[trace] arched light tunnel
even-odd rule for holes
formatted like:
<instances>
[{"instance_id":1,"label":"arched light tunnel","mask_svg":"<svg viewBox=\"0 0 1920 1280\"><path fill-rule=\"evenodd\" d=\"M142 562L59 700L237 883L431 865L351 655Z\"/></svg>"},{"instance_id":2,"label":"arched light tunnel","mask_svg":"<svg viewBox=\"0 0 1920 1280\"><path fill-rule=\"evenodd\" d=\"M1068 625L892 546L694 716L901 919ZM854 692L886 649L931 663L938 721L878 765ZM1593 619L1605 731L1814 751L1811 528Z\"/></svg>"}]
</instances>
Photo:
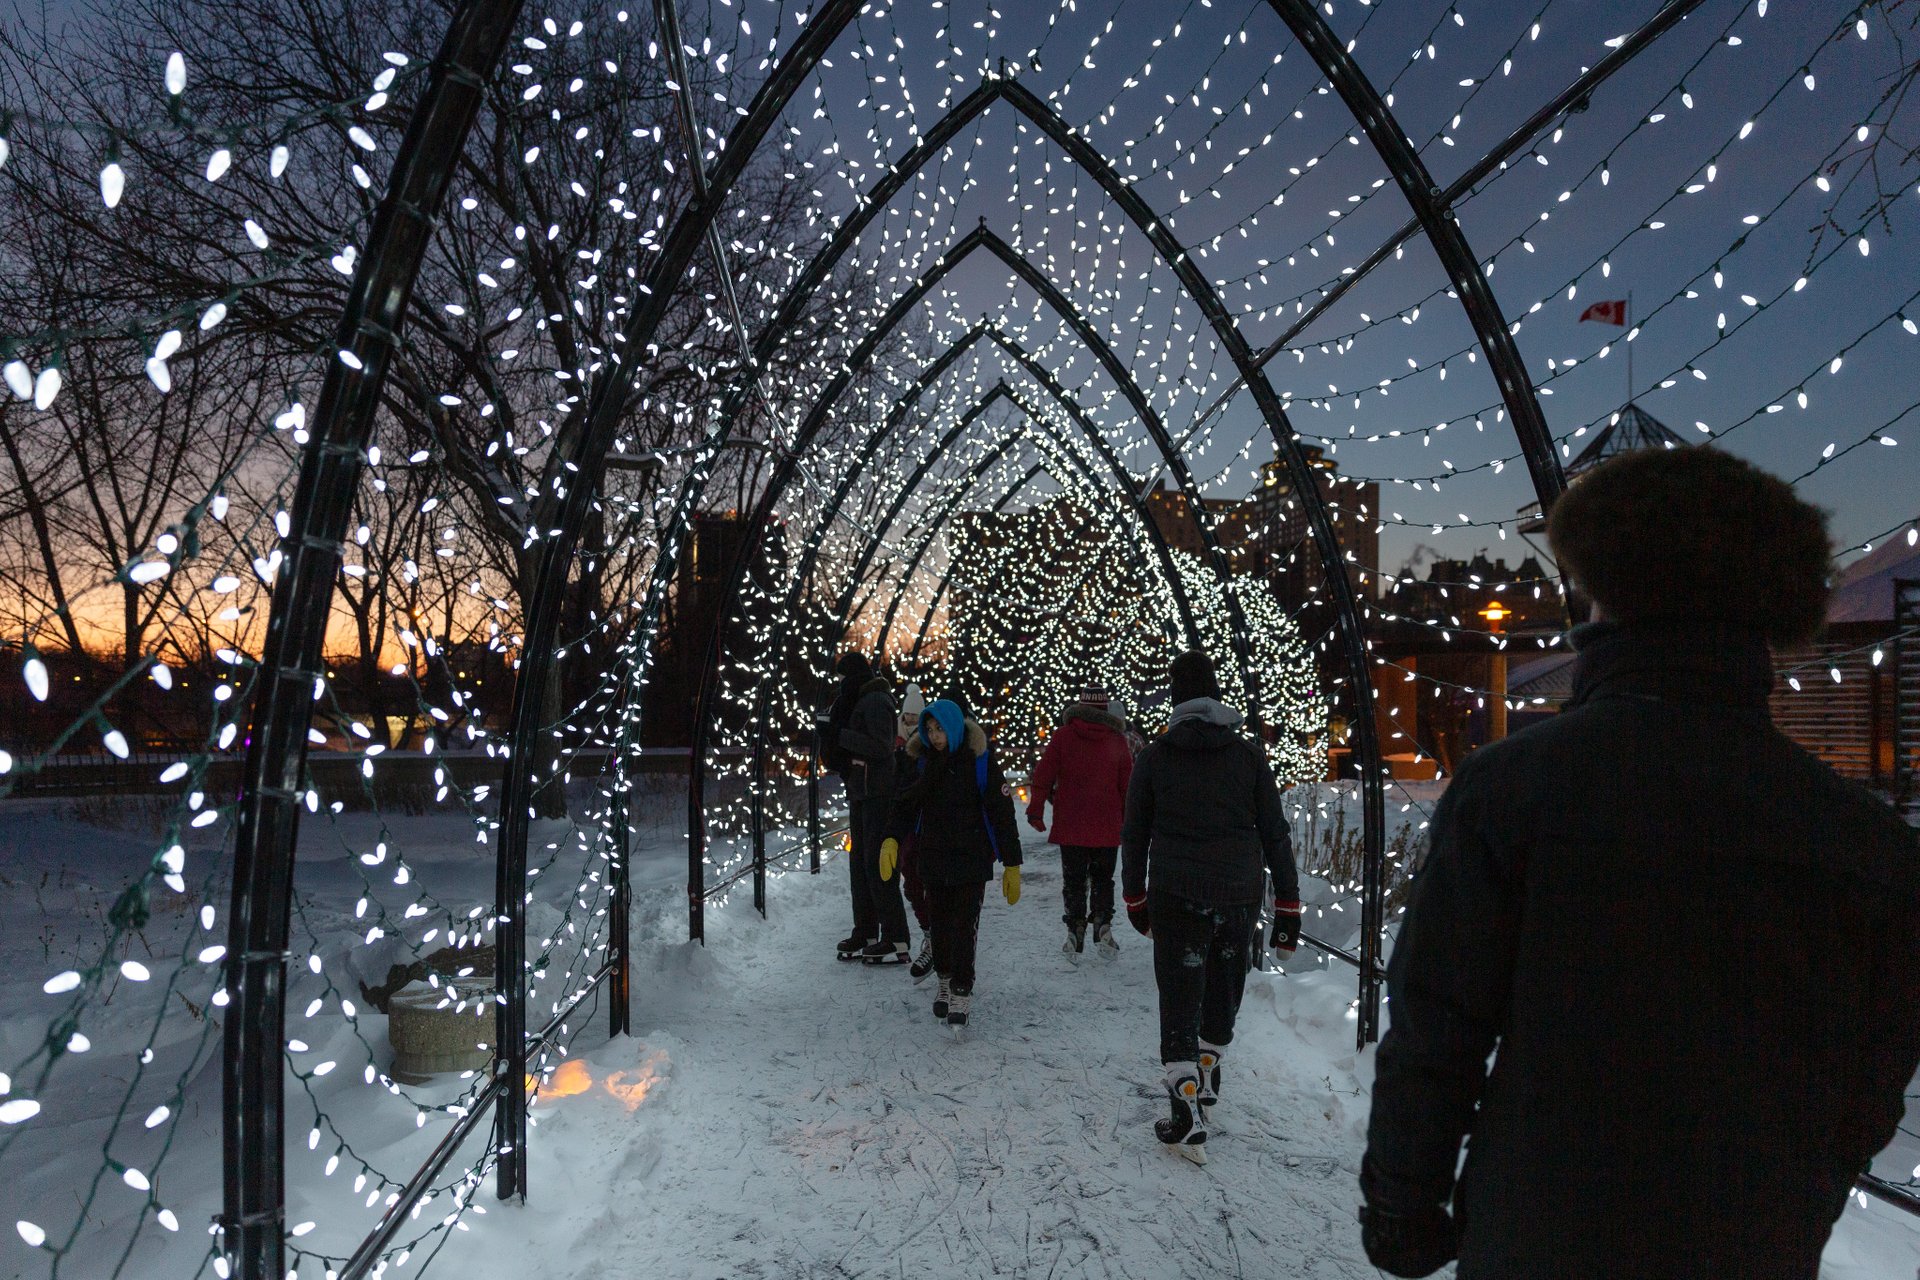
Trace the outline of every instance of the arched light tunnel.
<instances>
[{"instance_id":1,"label":"arched light tunnel","mask_svg":"<svg viewBox=\"0 0 1920 1280\"><path fill-rule=\"evenodd\" d=\"M1298 334L1416 235L1432 248L1497 388L1541 508L1551 507L1566 480L1513 330L1452 207L1698 7L1699 0L1671 0L1444 188L1434 180L1400 122L1324 19L1307 0L1270 0L1278 25L1257 38L1292 37L1344 105L1412 215L1406 225L1341 276L1271 345L1256 351L1220 294L1166 221L1091 140L1012 73L991 71L875 180L802 267L731 367L718 371L716 401L677 489L646 587L613 659L621 674L620 743L638 738L638 689L653 668L660 620L714 469L764 390L761 375L800 343L818 342L830 375L800 403L778 406L793 418L747 522L748 542L733 561L704 660L689 787L693 878L702 875L704 794L729 618L744 608L753 548L774 524L812 448L873 359L943 279L977 254L1000 264L1040 300L1115 387L1180 492L1197 511L1203 499L1186 455L1127 361L1028 252L982 222L950 245L843 351L804 319L866 232L932 159L993 111L1008 110L1116 208L1196 310L1245 391L1302 507L1332 616L1361 780L1365 866L1359 970L1359 1039L1377 1035L1386 843L1382 760L1362 611L1299 431L1267 365ZM242 791L232 904L226 1043L228 1242L243 1276L283 1276L285 966L295 830L323 631L382 387L455 161L520 16L518 0L462 0L409 123L354 280L301 465L273 601ZM680 88L694 188L665 226L612 348L562 427L529 523L539 544L498 794L496 942L504 990L496 1031L503 1067L475 1107L495 1112L500 1194L525 1195L529 1061L553 1030L530 1033L525 992L529 823L546 723L542 699L563 649L562 606L637 373L702 252L725 265L716 227L743 177L862 7L860 0L823 0L775 60L721 142L702 151L688 89ZM932 541L992 468L1029 441L1043 456L990 503L996 510L1038 475L1105 500L1093 506L1126 542L1133 571L1159 576L1173 608L1166 634L1198 638L1202 621L1132 473L1087 408L1044 361L996 323L982 319L933 358L838 470L770 626L799 613L822 548L856 486L962 357L990 345L1043 391L1053 410L999 381L927 446L870 531L829 620L843 629L856 612L856 589L912 495L1000 401L1027 422L989 447L922 524L899 587L903 596ZM1233 657L1250 691L1262 677L1221 548L1202 519L1206 566L1219 582ZM769 679L763 675L751 695L749 723L765 735ZM671 0L654 6L673 61L681 58ZM914 630L917 655L949 581L943 575ZM625 973L607 970L617 1005L625 1005ZM694 936L701 932L700 894L690 895ZM881 629L891 634L901 602L896 597ZM376 1257L392 1232L362 1252Z\"/></svg>"}]
</instances>

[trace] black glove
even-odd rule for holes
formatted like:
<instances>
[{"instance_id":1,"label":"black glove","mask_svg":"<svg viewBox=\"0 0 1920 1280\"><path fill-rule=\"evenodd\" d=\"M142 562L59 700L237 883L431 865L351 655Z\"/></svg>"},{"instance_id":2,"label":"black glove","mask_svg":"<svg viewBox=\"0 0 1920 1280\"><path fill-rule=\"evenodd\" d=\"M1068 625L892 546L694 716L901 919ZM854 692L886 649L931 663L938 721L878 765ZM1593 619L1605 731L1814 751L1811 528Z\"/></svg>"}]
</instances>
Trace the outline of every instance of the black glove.
<instances>
[{"instance_id":1,"label":"black glove","mask_svg":"<svg viewBox=\"0 0 1920 1280\"><path fill-rule=\"evenodd\" d=\"M1302 907L1297 899L1275 900L1268 942L1269 949L1279 953L1282 959L1292 956L1296 951L1301 931Z\"/></svg>"},{"instance_id":2,"label":"black glove","mask_svg":"<svg viewBox=\"0 0 1920 1280\"><path fill-rule=\"evenodd\" d=\"M1151 937L1151 926L1146 896L1144 894L1137 898L1125 897L1124 902L1129 923L1143 936Z\"/></svg>"},{"instance_id":3,"label":"black glove","mask_svg":"<svg viewBox=\"0 0 1920 1280\"><path fill-rule=\"evenodd\" d=\"M1458 1233L1456 1224L1446 1210L1437 1206L1414 1213L1404 1213L1368 1205L1359 1209L1363 1246L1370 1261L1377 1267L1393 1276L1412 1278L1428 1276L1456 1258L1458 1253Z\"/></svg>"}]
</instances>

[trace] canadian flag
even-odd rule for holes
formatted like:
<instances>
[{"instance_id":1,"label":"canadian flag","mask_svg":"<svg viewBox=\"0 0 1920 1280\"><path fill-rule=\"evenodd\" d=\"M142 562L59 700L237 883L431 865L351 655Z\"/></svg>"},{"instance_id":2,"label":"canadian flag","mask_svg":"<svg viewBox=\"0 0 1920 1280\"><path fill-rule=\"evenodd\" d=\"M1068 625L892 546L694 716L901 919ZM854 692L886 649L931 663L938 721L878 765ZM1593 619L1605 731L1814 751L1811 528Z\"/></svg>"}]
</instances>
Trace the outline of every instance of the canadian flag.
<instances>
[{"instance_id":1,"label":"canadian flag","mask_svg":"<svg viewBox=\"0 0 1920 1280\"><path fill-rule=\"evenodd\" d=\"M1585 309L1579 318L1579 322L1596 321L1623 327L1627 324L1626 312L1628 303L1624 300L1601 301L1592 304Z\"/></svg>"}]
</instances>

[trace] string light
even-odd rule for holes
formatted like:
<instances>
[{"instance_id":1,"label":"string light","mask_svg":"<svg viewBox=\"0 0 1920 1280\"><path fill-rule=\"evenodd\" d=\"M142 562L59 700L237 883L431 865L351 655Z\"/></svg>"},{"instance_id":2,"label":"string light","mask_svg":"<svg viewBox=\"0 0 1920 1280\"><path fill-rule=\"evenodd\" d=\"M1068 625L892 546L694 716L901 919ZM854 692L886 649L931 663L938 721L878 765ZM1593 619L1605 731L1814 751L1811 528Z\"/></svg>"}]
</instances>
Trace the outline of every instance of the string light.
<instances>
[{"instance_id":1,"label":"string light","mask_svg":"<svg viewBox=\"0 0 1920 1280\"><path fill-rule=\"evenodd\" d=\"M131 70L110 42L61 54L93 72L125 118L16 112L0 122L0 175L23 211L21 251L103 264L105 302L9 306L0 423L21 501L0 504L22 556L49 571L11 583L7 632L31 735L0 750L0 797L48 786L72 751L153 773L168 803L150 862L39 985L49 1035L0 1076L0 1161L110 1058L125 1086L80 1199L14 1231L70 1268L138 1274L182 1225L172 1167L188 1085L214 1059L214 1011L228 1007L224 865L256 697L279 681L312 703L300 862L337 861L329 899L293 897L287 1181L319 1207L289 1227L289 1260L305 1274L340 1271L389 1208L410 1216L374 1254L390 1272L424 1268L466 1224L504 1152L498 1135L473 1140L411 1207L401 1197L426 1151L491 1096L487 1072L427 1089L398 1081L366 1020L371 969L421 970L446 1012L491 1034L503 982L552 1033L527 1059L536 1096L567 1060L613 950L619 862L632 850L633 752L669 731L670 696L716 640L705 870L724 899L769 831L801 848L810 729L834 649L864 643L933 691L958 692L1016 760L1035 753L1078 682L1103 681L1152 729L1167 657L1193 641L1215 653L1228 699L1247 704L1302 821L1347 803L1339 784L1320 789L1332 719L1351 696L1318 583L1291 603L1231 544L1219 559L1157 548L1139 497L1177 468L1142 428L1142 406L1168 425L1198 529L1215 536L1274 454L1233 359L1173 267L1191 263L1221 295L1238 335L1257 351L1352 285L1267 367L1294 420L1345 422L1301 437L1341 465L1317 496L1346 529L1403 538L1525 526L1526 488L1477 342L1412 243L1356 284L1355 268L1405 211L1330 84L1262 4L1185 7L1132 20L1079 3L981 19L876 2L840 30L751 157L682 278L653 279L696 189L733 157L734 128L820 16L767 0L685 6L677 69L646 14L615 10L524 17L490 83L490 109L447 198L353 490L333 593L325 659L311 672L262 669L268 618L315 496L297 488L330 367L381 374L330 326L363 262L429 50L343 59L341 99L266 105L223 83L221 120L200 99L237 31ZM1456 200L1522 344L1562 455L1618 411L1616 343L1568 353L1549 310L1659 268L1666 284L1624 337L1665 373L1629 394L1677 405L1711 378L1699 438L1790 452L1804 482L1859 475L1858 455L1898 461L1895 430L1920 404L1850 372L1905 358L1915 296L1896 280L1914 159L1874 148L1913 108L1882 81L1904 13L1853 12L1801 49L1756 5L1624 72ZM1471 157L1537 104L1527 93L1602 43L1551 0L1505 18L1446 11L1427 24L1345 1L1324 7L1436 169ZM87 490L58 443L124 427L205 469L138 489L164 510L110 546L83 543L66 511ZM997 83L1032 93L1166 221L1173 243L1153 244L1109 192L1004 96L942 142L880 205L867 200L970 94ZM510 776L538 781L525 884L474 886L435 856L446 831L498 859ZM426 968L429 955L496 944L503 926L527 931L524 971L483 986ZM898 300L982 225L1067 301L1067 312L1004 258L970 258L909 307ZM511 754L510 692L530 653L558 658L525 759ZM1378 592L1411 577L1350 554L1367 624L1416 620L1451 644L1462 628L1403 614ZM769 475L792 472L740 593L719 597ZM527 634L547 548L568 548L559 631ZM1373 651L1371 675L1440 699L1490 696ZM83 1230L103 1194L141 1197L108 1262ZM1807 329L1782 388L1756 403L1748 369L1779 366L1777 323ZM1787 669L1786 682L1829 684L1871 656L1854 648ZM611 471L579 445L600 404L618 409ZM1437 760L1416 714L1383 710L1392 743ZM1408 799L1390 861L1398 885L1427 812ZM140 1035L109 1035L96 1019L110 986ZM416 1124L406 1142L372 1139L373 1105ZM243 370L252 390L199 415L225 370ZM982 324L994 331L923 382L938 357ZM816 258L854 218L871 216L837 257ZM666 320L631 341L660 283ZM228 1272L218 1238L187 1265ZM1803 292L1849 324L1828 335ZM1013 403L962 417L1002 383ZM1917 536L1909 517L1861 545ZM1827 423L1810 446L1785 426Z\"/></svg>"}]
</instances>

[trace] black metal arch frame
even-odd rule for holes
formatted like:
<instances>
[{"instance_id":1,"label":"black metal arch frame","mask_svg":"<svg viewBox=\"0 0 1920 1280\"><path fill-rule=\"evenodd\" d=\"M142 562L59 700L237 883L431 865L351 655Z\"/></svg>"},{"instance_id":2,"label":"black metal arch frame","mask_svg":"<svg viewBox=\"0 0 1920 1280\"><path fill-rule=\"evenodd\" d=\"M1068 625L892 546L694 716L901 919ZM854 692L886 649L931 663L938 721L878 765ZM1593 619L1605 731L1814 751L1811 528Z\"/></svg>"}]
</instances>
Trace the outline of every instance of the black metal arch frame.
<instances>
[{"instance_id":1,"label":"black metal arch frame","mask_svg":"<svg viewBox=\"0 0 1920 1280\"><path fill-rule=\"evenodd\" d=\"M881 427L869 435L852 463L842 468L841 480L809 535L782 615L790 617L797 605L800 593L810 579L811 569L833 520L837 518L853 487L877 451L925 391L982 336L994 330L984 321L977 323L939 355L894 402ZM1163 571L1168 575L1179 612L1190 636L1197 637L1199 633L1180 580L1157 528L1148 520L1149 533L1160 545ZM1056 380L1049 379L1051 386L1076 412L1076 418L1091 439L1104 445L1104 439ZM769 684L763 680L754 715L754 723L764 722ZM1110 462L1118 479L1126 477L1115 457ZM1011 342L1000 334L995 341Z\"/></svg>"},{"instance_id":2,"label":"black metal arch frame","mask_svg":"<svg viewBox=\"0 0 1920 1280\"><path fill-rule=\"evenodd\" d=\"M1196 512L1196 522L1211 565L1222 584L1236 656L1250 692L1258 687L1244 614L1229 585L1231 574L1200 508L1198 490L1170 434L1129 370L1099 332L1050 278L982 223L937 257L868 330L824 389L815 396L757 504L723 590L703 673L694 724L689 783L689 913L691 937L703 937L704 898L694 888L703 874L704 838L700 807L704 801L704 758L716 698L720 648L724 641L724 620L731 615L781 496L798 471L798 462L825 424L834 405L869 363L879 348L936 285L977 250L987 249L1041 296L1095 356L1136 413ZM939 444L905 482L879 527L889 528L906 499L957 432ZM843 617L879 543L870 543L851 573L835 614ZM721 441L729 439L745 395L741 395L722 410L718 432ZM1193 617L1168 557L1169 578L1187 619ZM653 571L655 584L674 571L674 562L663 555ZM814 260L806 275L823 280L832 267ZM1103 451L1109 449L1098 431L1089 433ZM641 646L651 646L651 637L643 629ZM878 208L870 201L862 206L871 215ZM1115 475L1126 483L1124 468Z\"/></svg>"},{"instance_id":3,"label":"black metal arch frame","mask_svg":"<svg viewBox=\"0 0 1920 1280\"><path fill-rule=\"evenodd\" d=\"M479 106L483 84L501 61L521 0L460 0L410 120L337 329L337 348L354 359L330 361L303 459L257 679L238 819L226 973L230 1007L225 1036L222 1248L243 1280L277 1280L285 1274L284 1007L292 874L314 684L348 517L380 395L437 212ZM537 694L550 675L567 568L614 439L633 373L615 356L555 449L533 527L549 530L527 611L525 655L515 691L500 811L495 929L501 983L495 1076L342 1274L364 1276L427 1183L490 1106L496 1106L500 1194L526 1195L527 1058L524 894L531 749L540 730ZM1433 184L1401 127L1306 0L1269 0L1361 123L1447 267L1501 386L1544 507L1563 489L1557 460L1542 438L1530 382L1452 213L1452 204L1687 14L1700 0L1673 0L1443 191ZM732 190L792 97L861 7L861 0L822 0L734 124L709 173L696 153L694 194L675 217L623 327L621 350L644 353ZM1277 397L1260 371L1282 343L1253 355L1203 278L1195 294L1262 410L1304 502L1316 493ZM1037 121L1144 227L1158 221L1080 136L1042 106ZM1372 738L1371 689L1347 575L1327 575L1344 621L1358 732ZM710 427L678 494L660 559L674 562L724 436ZM743 363L743 388L794 324L818 280L793 292ZM1361 1041L1377 1030L1378 908L1363 920ZM1363 778L1371 893L1376 903L1384 817L1376 768ZM1412 235L1411 223L1334 287L1281 341L1286 342ZM915 148L922 159L960 130L976 97L1016 96L1004 79L978 89ZM1341 564L1322 506L1308 503L1322 564ZM667 583L656 573L637 622L643 636L657 625ZM1162 226L1153 244L1186 278L1198 275ZM902 162L872 192L883 206L913 167ZM840 228L849 244L865 210ZM823 274L839 256L822 254L814 262ZM1377 743L1362 743L1362 757L1377 760Z\"/></svg>"},{"instance_id":4,"label":"black metal arch frame","mask_svg":"<svg viewBox=\"0 0 1920 1280\"><path fill-rule=\"evenodd\" d=\"M989 398L1007 398L1022 409L1029 426L1007 436L976 461L942 501L940 513L930 523L928 542L991 468L1024 439L1038 446L1044 439L1058 451L1052 462L1036 463L1006 488L991 509L998 512L1040 473L1065 466L1092 488L1098 489L1098 475L1049 422L1004 385L989 393ZM764 807L758 789L750 793L753 894L754 908L765 916L768 860L765 850ZM766 700L786 651L781 644L759 684L751 726L758 726L753 753L754 788L763 785L766 759ZM818 771L809 771L809 844L813 872L820 871ZM805 565L809 564L857 472L850 470L842 489L811 531ZM702 901L715 890L704 885L704 860L699 850L690 850L688 893L690 901ZM791 616L809 580L804 568L793 580L782 616ZM704 787L706 761L704 753L689 763L699 782L690 777L689 788ZM704 810L692 801L689 808L696 816L688 831L704 832ZM1150 562L1135 542L1135 563L1144 573ZM1158 540L1159 529L1150 526L1153 537Z\"/></svg>"},{"instance_id":5,"label":"black metal arch frame","mask_svg":"<svg viewBox=\"0 0 1920 1280\"><path fill-rule=\"evenodd\" d=\"M727 619L738 609L740 593L782 496L798 472L798 461L826 421L832 387L816 399L761 495L723 589L702 672L689 767L689 925L692 938L703 938L706 760ZM1165 539L1117 454L1072 395L1016 342L995 327L980 322L951 344L896 401L882 428L870 437L853 467L849 467L819 529L821 534L887 434L903 420L906 409L958 358L984 336L990 337L1032 374L1069 413L1133 501L1156 548L1189 635L1197 640L1199 632ZM1003 259L1019 261L1022 274L1102 360L1132 405L1152 412L1136 380L1064 294L993 233L981 227L969 233L897 299L843 365L840 384L850 384L878 347L940 279L978 248L987 247ZM907 499L934 464L996 396L1014 394L1003 382L939 441L903 483L849 575L833 614L844 628L857 586ZM1230 608L1236 652L1251 655L1250 637L1216 548L1216 564ZM1155 440L1195 507L1199 497L1162 424L1153 418ZM820 543L811 537L796 584L804 582ZM764 911L764 869L756 866L755 903ZM764 729L765 681L754 719ZM1252 663L1242 661L1251 688ZM1021 405L1029 417L1038 418L1029 405Z\"/></svg>"},{"instance_id":6,"label":"black metal arch frame","mask_svg":"<svg viewBox=\"0 0 1920 1280\"><path fill-rule=\"evenodd\" d=\"M932 546L943 519L928 530L901 573L899 581L901 589L894 594L884 618L874 650L884 655L901 604L906 598L905 588L911 581L926 553ZM1119 460L1113 457L1105 439L1092 429L1091 424L1080 418L1082 411L1076 401L1063 396L1056 396L1056 401L1073 416L1099 451L1107 455L1110 468ZM1043 413L1021 395L1017 388L1009 387L1008 393L1011 400L1027 418L1037 423L1046 423ZM1163 556L1170 551L1158 526L1147 513L1140 512L1151 539ZM1137 501L1134 508L1139 512Z\"/></svg>"},{"instance_id":7,"label":"black metal arch frame","mask_svg":"<svg viewBox=\"0 0 1920 1280\"><path fill-rule=\"evenodd\" d=\"M881 426L869 435L851 464L843 467L840 482L810 531L781 614L789 618L796 609L826 535L856 483L882 445L926 390L984 336L991 339L1020 362L1069 414L1133 502L1146 536L1155 550L1188 634L1197 644L1200 634L1169 546L1122 463L1084 409L1065 387L998 327L981 320L952 342L895 400ZM760 727L755 750L756 770L764 759L767 702L775 668L785 659L782 649L760 683L750 724ZM690 836L703 829L703 811L696 794L704 790L706 754L704 748L690 756ZM1009 393L1025 414L1097 486L1091 470L1054 431L1047 419L1009 388ZM765 912L765 866L759 809L756 805L753 838L755 851L754 898L756 909ZM703 863L699 852L690 850L689 904L702 903ZM705 690L717 666L723 637L717 627L710 639L701 686ZM777 473L766 488L769 510L793 477ZM756 549L747 547L735 560L731 573L743 576ZM917 633L914 651L917 656L931 617L931 607ZM698 938L701 926L696 906L690 906L690 927ZM843 629L849 612L845 596L836 610ZM749 523L750 532L763 533L768 522L758 519ZM721 618L731 614L733 595L724 600ZM971 485L991 462L990 458L977 466ZM817 809L817 778L812 789L812 808ZM887 530L883 525L875 533L874 546ZM935 600L944 593L947 580L944 576ZM1036 466L1021 483L1045 468ZM932 527L937 530L948 516L944 515ZM797 463L797 455L790 453L785 461ZM696 720L705 729L707 717ZM863 552L863 566L871 555Z\"/></svg>"},{"instance_id":8,"label":"black metal arch frame","mask_svg":"<svg viewBox=\"0 0 1920 1280\"><path fill-rule=\"evenodd\" d=\"M854 596L874 558L885 544L885 535L893 521L884 520L873 528L874 535L863 547L836 606L834 615L840 631L829 651L837 650L852 620L861 610L854 607ZM943 500L936 518L919 521L919 542L901 575L902 588L953 512L952 502ZM1037 427L1047 428L1046 420L1008 383L1002 378L983 400L999 399L1016 408ZM1170 550L1157 525L1147 519L1148 538L1170 565ZM1068 453L1071 463L1078 464L1078 473L1091 484L1098 484L1094 471L1078 454ZM917 479L902 485L901 493L888 512L897 520L906 496L917 487ZM935 458L951 445L944 437L934 453L917 468L914 476L922 479ZM875 651L884 654L884 639L901 596L896 592ZM1125 482L1126 473L1118 466L1118 458L1101 449L1110 472ZM1097 446L1106 443L1100 436L1088 435ZM1010 442L1021 437L1009 436Z\"/></svg>"},{"instance_id":9,"label":"black metal arch frame","mask_svg":"<svg viewBox=\"0 0 1920 1280\"><path fill-rule=\"evenodd\" d=\"M1048 456L1054 467L1041 466L1065 482L1060 472L1068 469L1094 493L1099 492L1099 474L1090 462L1071 447L1070 438L1055 429L1041 410L1028 401L1017 388L1001 380L991 393L1018 410L1029 424L1023 434L1006 438L1008 445L1024 438L1042 452L1044 443L1058 452ZM984 457L957 492L943 497L931 517L924 517L918 524L916 545L899 577L900 590L895 592L882 626L875 652L886 653L886 639L905 593L904 589L948 522L956 514L966 486L980 479ZM1135 553L1131 567L1144 573L1149 564L1139 544L1142 536L1158 550L1168 550L1158 527L1148 522L1144 536L1134 524L1115 519L1115 527L1136 535L1129 543ZM837 621L843 632L859 609L840 610Z\"/></svg>"}]
</instances>

